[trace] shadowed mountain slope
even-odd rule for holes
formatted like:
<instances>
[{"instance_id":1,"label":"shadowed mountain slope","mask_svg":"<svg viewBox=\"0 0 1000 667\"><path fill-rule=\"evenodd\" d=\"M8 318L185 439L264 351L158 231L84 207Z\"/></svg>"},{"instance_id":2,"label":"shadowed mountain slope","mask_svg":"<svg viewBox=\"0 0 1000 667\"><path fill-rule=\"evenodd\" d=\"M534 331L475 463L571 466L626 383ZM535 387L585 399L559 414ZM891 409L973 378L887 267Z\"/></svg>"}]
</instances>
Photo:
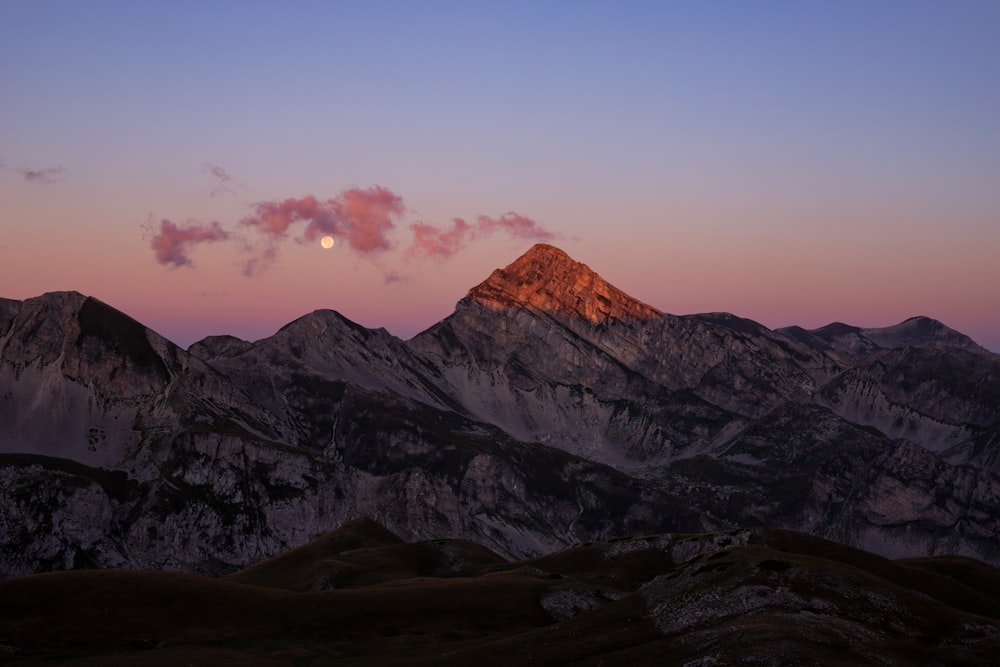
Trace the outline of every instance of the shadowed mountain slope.
<instances>
[{"instance_id":1,"label":"shadowed mountain slope","mask_svg":"<svg viewBox=\"0 0 1000 667\"><path fill-rule=\"evenodd\" d=\"M391 564L414 549L424 554L417 572L433 572L455 554L479 562L458 543L427 544L437 534L478 543L506 558L529 558L572 544L644 533L715 530L765 525L803 531L897 558L959 554L1000 563L1000 418L1000 359L934 320L918 317L882 330L836 325L812 332L775 330L728 313L670 316L638 301L554 247L540 244L469 291L448 317L407 342L359 325L328 309L309 313L259 342L212 336L183 351L121 312L78 293L54 293L21 302L0 300L0 575L85 567L136 567L227 574L307 542L359 516L372 516L407 541L425 541L421 547L378 546L370 555ZM271 582L298 590L324 586L323 579L358 566L341 553L329 552L330 567Z\"/></svg>"},{"instance_id":2,"label":"shadowed mountain slope","mask_svg":"<svg viewBox=\"0 0 1000 667\"><path fill-rule=\"evenodd\" d=\"M239 583L305 592L318 590L351 588L402 579L429 576L445 577L477 574L489 565L504 562L501 557L485 548L464 540L442 539L408 544L372 520L364 518L355 520L332 532L295 549L230 575L226 579Z\"/></svg>"},{"instance_id":3,"label":"shadowed mountain slope","mask_svg":"<svg viewBox=\"0 0 1000 667\"><path fill-rule=\"evenodd\" d=\"M225 578L138 571L85 571L53 573L0 581L0 626L4 639L0 663L23 665L170 665L174 664L313 665L504 665L522 661L551 664L731 664L763 661L768 664L860 664L991 665L1000 646L999 573L981 562L958 558L895 561L795 532L758 529L696 534L662 534L580 545L529 561L504 562L494 555L456 569L422 570L426 553L368 520L355 521L303 547ZM354 559L352 571L332 572L327 590L316 592L247 581L250 574L283 571L283 576L325 570L333 556ZM469 542L462 553L489 554ZM374 550L384 557L362 558Z\"/></svg>"},{"instance_id":4,"label":"shadowed mountain slope","mask_svg":"<svg viewBox=\"0 0 1000 667\"><path fill-rule=\"evenodd\" d=\"M851 356L865 355L880 349L889 349L938 345L962 348L976 352L988 352L966 335L949 328L937 320L923 316L915 316L896 325L879 328L862 328L836 322L814 330L806 330L796 326L782 328L775 331L813 348Z\"/></svg>"}]
</instances>

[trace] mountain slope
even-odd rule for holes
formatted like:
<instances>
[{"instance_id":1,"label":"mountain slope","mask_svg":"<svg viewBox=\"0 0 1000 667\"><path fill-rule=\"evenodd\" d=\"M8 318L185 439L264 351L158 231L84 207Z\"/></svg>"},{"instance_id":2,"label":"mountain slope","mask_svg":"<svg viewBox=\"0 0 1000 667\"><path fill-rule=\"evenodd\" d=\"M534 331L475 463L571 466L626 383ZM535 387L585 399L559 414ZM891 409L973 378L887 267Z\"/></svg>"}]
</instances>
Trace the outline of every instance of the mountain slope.
<instances>
[{"instance_id":1,"label":"mountain slope","mask_svg":"<svg viewBox=\"0 0 1000 667\"><path fill-rule=\"evenodd\" d=\"M119 312L79 294L54 294L20 304L0 343L2 432L0 459L0 570L7 576L51 569L120 566L163 568L222 573L291 547L358 515L376 515L409 537L441 533L474 537L507 555L533 553L573 541L627 533L632 530L698 529L702 524L694 512L668 494L603 466L544 447L526 445L442 406L450 395L434 386L397 339L359 327L328 311L305 317L258 345L219 341L226 354L206 362L173 346Z\"/></svg>"},{"instance_id":2,"label":"mountain slope","mask_svg":"<svg viewBox=\"0 0 1000 667\"><path fill-rule=\"evenodd\" d=\"M715 527L767 523L809 531L899 556L956 551L992 560L1000 557L988 518L1000 505L995 468L1000 430L993 394L1000 389L997 357L935 321L918 317L885 329L810 332L828 341L795 340L787 330L773 332L754 322L723 313L675 317L630 304L618 310L642 316L608 317L591 327L589 312L605 303L595 300L589 311L575 294L549 291L548 285L600 285L589 268L541 245L473 290L457 305L455 313L408 342L451 382L468 412L526 440L536 439L657 482L676 496L688 498ZM894 506L887 480L911 500L907 510ZM863 334L871 352L848 347L845 336ZM939 479L965 480L952 486L917 470L935 468ZM789 458L791 443L803 449ZM550 261L550 274L537 269Z\"/></svg>"},{"instance_id":3,"label":"mountain slope","mask_svg":"<svg viewBox=\"0 0 1000 667\"><path fill-rule=\"evenodd\" d=\"M575 543L647 532L721 530L765 524L805 531L896 557L958 553L1000 563L1000 463L1000 361L956 332L924 317L883 329L772 330L726 312L674 317L640 303L558 249L541 244L472 289L450 316L409 341L359 326L331 310L315 311L257 342L214 336L183 351L123 314L92 298L70 292L0 303L0 569L7 576L51 569L119 566L175 569L222 575L286 550L359 516L373 516L407 540L443 535L474 541L505 557L525 558Z\"/></svg>"},{"instance_id":4,"label":"mountain slope","mask_svg":"<svg viewBox=\"0 0 1000 667\"><path fill-rule=\"evenodd\" d=\"M777 332L804 344L817 349L854 357L868 354L877 350L936 345L945 345L975 352L988 352L967 336L947 327L939 321L923 316L915 316L893 326L878 328L862 328L836 322L815 330L806 330L799 327L780 328Z\"/></svg>"},{"instance_id":5,"label":"mountain slope","mask_svg":"<svg viewBox=\"0 0 1000 667\"><path fill-rule=\"evenodd\" d=\"M908 439L956 464L971 464L994 473L1000 472L1000 356L971 350L965 347L953 348L936 343L926 347L910 347L881 350L865 357L819 391L815 401L827 406L846 419L878 429L889 437Z\"/></svg>"},{"instance_id":6,"label":"mountain slope","mask_svg":"<svg viewBox=\"0 0 1000 667\"><path fill-rule=\"evenodd\" d=\"M190 405L198 403L203 412L199 417L238 422L247 433L259 438L268 435L268 417L210 366L192 356L124 314L91 297L72 292L52 293L19 303L7 331L0 338L0 433L0 452L26 452L66 458L90 465L127 469L138 474L157 457L159 446L186 429Z\"/></svg>"},{"instance_id":7,"label":"mountain slope","mask_svg":"<svg viewBox=\"0 0 1000 667\"><path fill-rule=\"evenodd\" d=\"M299 549L225 578L138 571L88 571L53 573L0 581L0 623L4 639L3 652L18 664L131 665L216 664L271 665L506 665L516 662L555 664L731 664L735 663L993 665L1000 643L1000 572L984 564L959 557L898 562L799 533L761 528L711 533L659 534L575 546L526 561L504 561L473 544L444 541L406 543L371 521L356 521ZM274 578L301 582L319 571L329 575L322 593L274 583Z\"/></svg>"},{"instance_id":8,"label":"mountain slope","mask_svg":"<svg viewBox=\"0 0 1000 667\"><path fill-rule=\"evenodd\" d=\"M550 246L538 245L505 269L496 271L458 303L453 314L406 343L415 353L429 360L454 390L456 400L475 418L492 423L521 439L542 441L574 453L624 468L663 462L703 448L791 397L806 397L838 368L836 363L811 349L773 335L762 327L733 326L735 318L681 317L665 315L627 296L582 265Z\"/></svg>"}]
</instances>

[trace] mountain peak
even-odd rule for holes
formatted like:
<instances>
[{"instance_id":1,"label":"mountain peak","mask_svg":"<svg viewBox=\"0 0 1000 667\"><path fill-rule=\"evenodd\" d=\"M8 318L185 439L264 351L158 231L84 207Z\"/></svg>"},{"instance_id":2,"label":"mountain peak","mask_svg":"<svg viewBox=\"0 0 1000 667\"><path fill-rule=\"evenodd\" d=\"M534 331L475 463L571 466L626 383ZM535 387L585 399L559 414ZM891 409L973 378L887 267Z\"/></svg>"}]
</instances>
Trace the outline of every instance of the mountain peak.
<instances>
[{"instance_id":1,"label":"mountain peak","mask_svg":"<svg viewBox=\"0 0 1000 667\"><path fill-rule=\"evenodd\" d=\"M527 308L582 319L594 324L601 324L613 319L621 321L655 319L663 315L660 311L632 297L609 283L586 265L576 261L563 251L548 244L536 244L523 255L503 269L497 269L484 282L470 290L467 299L494 310L503 310L511 308Z\"/></svg>"},{"instance_id":2,"label":"mountain peak","mask_svg":"<svg viewBox=\"0 0 1000 667\"><path fill-rule=\"evenodd\" d=\"M934 344L944 344L971 350L985 351L969 337L947 326L938 320L925 316L913 316L898 324L887 327L863 330L866 336L882 347L895 348L913 346L924 346Z\"/></svg>"},{"instance_id":3,"label":"mountain peak","mask_svg":"<svg viewBox=\"0 0 1000 667\"><path fill-rule=\"evenodd\" d=\"M806 330L799 327L785 327L777 331L815 349L834 350L855 356L868 354L879 349L896 349L908 347L924 347L934 345L945 345L978 352L988 352L969 337L932 318L924 316L913 316L895 325L877 328L864 328L837 322L812 330Z\"/></svg>"}]
</instances>

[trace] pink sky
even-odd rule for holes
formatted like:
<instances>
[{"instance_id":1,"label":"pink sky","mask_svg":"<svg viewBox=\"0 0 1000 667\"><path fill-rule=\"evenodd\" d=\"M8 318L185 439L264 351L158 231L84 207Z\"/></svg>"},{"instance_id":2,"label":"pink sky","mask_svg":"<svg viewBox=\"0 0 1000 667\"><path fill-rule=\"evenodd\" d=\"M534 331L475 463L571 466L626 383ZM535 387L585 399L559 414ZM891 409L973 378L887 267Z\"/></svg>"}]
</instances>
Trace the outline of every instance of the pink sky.
<instances>
[{"instance_id":1,"label":"pink sky","mask_svg":"<svg viewBox=\"0 0 1000 667\"><path fill-rule=\"evenodd\" d=\"M861 326L887 326L917 314L935 318L1000 351L1000 43L1000 11L994 3L881 2L877 8L794 6L778 10L636 5L579 7L572 15L533 3L496 7L369 8L316 5L248 8L237 18L215 6L200 7L197 19L170 6L66 3L58 8L11 2L0 7L0 256L0 297L23 299L53 290L80 290L118 307L181 345L221 332L253 340L316 308L331 308L360 323L408 337L446 316L467 290L541 240L557 245L630 294L672 314L726 310L773 327L795 324L813 328L838 320ZM328 232L338 243L326 252L317 239ZM289 35L287 43L261 50L276 34Z\"/></svg>"}]
</instances>

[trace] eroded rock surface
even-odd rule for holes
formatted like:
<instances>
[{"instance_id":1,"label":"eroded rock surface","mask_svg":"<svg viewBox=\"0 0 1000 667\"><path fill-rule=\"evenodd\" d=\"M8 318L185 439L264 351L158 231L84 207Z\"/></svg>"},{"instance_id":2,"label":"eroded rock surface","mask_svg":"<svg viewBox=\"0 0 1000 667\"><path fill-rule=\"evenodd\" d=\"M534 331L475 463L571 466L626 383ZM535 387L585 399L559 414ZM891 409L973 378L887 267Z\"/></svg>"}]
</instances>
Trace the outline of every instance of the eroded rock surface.
<instances>
[{"instance_id":1,"label":"eroded rock surface","mask_svg":"<svg viewBox=\"0 0 1000 667\"><path fill-rule=\"evenodd\" d=\"M280 552L358 516L373 516L407 539L444 535L472 539L505 556L526 557L580 542L654 532L724 530L764 525L792 528L896 557L956 553L1000 563L1000 360L934 319L916 318L882 330L835 325L812 331L792 328L775 331L727 313L669 316L629 296L556 248L540 244L469 292L450 316L408 342L358 325L332 311L315 311L257 343L213 336L184 351L101 301L75 293L54 293L21 302L0 299L0 574L83 567L154 567L220 573ZM569 594L552 608L571 612L577 600Z\"/></svg>"}]
</instances>

